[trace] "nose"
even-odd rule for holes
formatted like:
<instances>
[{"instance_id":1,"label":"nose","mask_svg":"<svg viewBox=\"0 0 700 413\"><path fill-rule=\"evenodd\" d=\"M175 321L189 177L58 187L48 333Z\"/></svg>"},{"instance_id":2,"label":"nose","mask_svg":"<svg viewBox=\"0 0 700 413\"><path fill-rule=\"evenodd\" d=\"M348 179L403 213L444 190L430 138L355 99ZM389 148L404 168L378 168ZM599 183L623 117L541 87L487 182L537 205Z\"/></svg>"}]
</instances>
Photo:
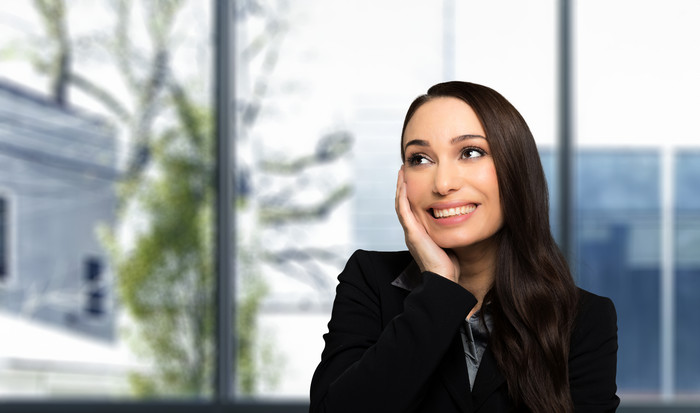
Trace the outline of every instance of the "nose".
<instances>
[{"instance_id":1,"label":"nose","mask_svg":"<svg viewBox=\"0 0 700 413\"><path fill-rule=\"evenodd\" d=\"M454 165L447 163L439 163L434 170L434 186L433 191L436 193L444 196L460 189L461 183L461 179Z\"/></svg>"}]
</instances>

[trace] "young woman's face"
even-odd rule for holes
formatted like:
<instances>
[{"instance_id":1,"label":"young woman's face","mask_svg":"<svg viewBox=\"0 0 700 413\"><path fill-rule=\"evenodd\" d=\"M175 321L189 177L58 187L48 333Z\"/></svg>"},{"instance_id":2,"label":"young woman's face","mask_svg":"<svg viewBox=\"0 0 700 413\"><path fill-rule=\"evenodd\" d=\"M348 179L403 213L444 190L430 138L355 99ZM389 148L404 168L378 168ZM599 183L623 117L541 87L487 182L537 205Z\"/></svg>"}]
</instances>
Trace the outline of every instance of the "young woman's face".
<instances>
[{"instance_id":1,"label":"young woman's face","mask_svg":"<svg viewBox=\"0 0 700 413\"><path fill-rule=\"evenodd\" d=\"M430 100L419 107L407 124L402 143L405 151L404 170L407 197L413 213L425 228L428 234L439 247L452 249L468 247L492 237L503 226L503 220L496 172L487 137L477 116L469 105L457 98L445 97Z\"/></svg>"}]
</instances>

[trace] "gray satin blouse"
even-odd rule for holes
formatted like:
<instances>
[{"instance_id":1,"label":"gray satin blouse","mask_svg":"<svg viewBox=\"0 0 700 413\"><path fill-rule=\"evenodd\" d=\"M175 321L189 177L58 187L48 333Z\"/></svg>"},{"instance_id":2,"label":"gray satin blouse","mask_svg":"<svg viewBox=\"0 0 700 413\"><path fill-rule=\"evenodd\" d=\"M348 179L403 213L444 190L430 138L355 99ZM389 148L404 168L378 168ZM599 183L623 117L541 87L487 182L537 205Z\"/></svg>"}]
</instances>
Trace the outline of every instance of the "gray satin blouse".
<instances>
[{"instance_id":1,"label":"gray satin blouse","mask_svg":"<svg viewBox=\"0 0 700 413\"><path fill-rule=\"evenodd\" d=\"M480 363L488 342L489 332L492 327L492 320L488 311L484 312L483 323L481 315L482 309L474 313L470 319L464 321L461 327L462 342L464 350L468 372L470 387L470 391L473 386ZM412 261L396 279L390 284L406 290L411 291L422 283L422 278L421 273L415 261Z\"/></svg>"},{"instance_id":2,"label":"gray satin blouse","mask_svg":"<svg viewBox=\"0 0 700 413\"><path fill-rule=\"evenodd\" d=\"M470 318L464 321L460 329L468 373L470 388L472 390L481 360L488 343L489 333L492 327L492 319L488 312L483 312L483 321L481 315L483 311L479 310L473 314Z\"/></svg>"}]
</instances>

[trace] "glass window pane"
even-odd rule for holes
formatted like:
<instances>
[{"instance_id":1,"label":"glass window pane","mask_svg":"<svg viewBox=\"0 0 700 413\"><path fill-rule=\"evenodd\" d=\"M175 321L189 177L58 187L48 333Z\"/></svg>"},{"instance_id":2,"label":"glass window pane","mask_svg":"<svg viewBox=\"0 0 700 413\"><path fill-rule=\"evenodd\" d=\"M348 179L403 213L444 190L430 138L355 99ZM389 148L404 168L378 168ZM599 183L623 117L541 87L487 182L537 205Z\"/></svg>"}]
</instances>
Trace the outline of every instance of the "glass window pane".
<instances>
[{"instance_id":1,"label":"glass window pane","mask_svg":"<svg viewBox=\"0 0 700 413\"><path fill-rule=\"evenodd\" d=\"M697 17L700 13L700 3L690 0L663 2L651 0L575 1L576 108L577 144L580 159L577 208L578 274L581 284L615 300L619 318L618 386L622 395L629 401L636 396L657 397L667 401L682 395L697 397L700 391L695 367L698 359L697 347L698 297L693 254L697 232L696 171L690 162L697 155L699 127L695 119L700 106L696 98L700 90L697 68L700 63ZM592 166L612 156L609 167Z\"/></svg>"},{"instance_id":2,"label":"glass window pane","mask_svg":"<svg viewBox=\"0 0 700 413\"><path fill-rule=\"evenodd\" d=\"M0 397L55 398L206 398L212 394L214 304L213 299L213 178L211 2L151 2L17 2L2 10L0 46L3 52L0 86L0 247L0 323L4 331L0 346Z\"/></svg>"},{"instance_id":3,"label":"glass window pane","mask_svg":"<svg viewBox=\"0 0 700 413\"><path fill-rule=\"evenodd\" d=\"M270 2L270 8L240 7L237 25L236 68L239 115L236 140L237 164L237 284L239 346L235 395L262 398L307 398L312 374L319 361L338 274L354 249L405 250L404 237L394 212L394 194L400 161L399 140L403 118L410 102L434 83L454 78L485 84L504 94L523 113L552 166L555 123L555 40L554 1L536 2L526 6L517 1L478 2L372 1L309 0L289 2ZM529 64L520 64L526 55Z\"/></svg>"},{"instance_id":4,"label":"glass window pane","mask_svg":"<svg viewBox=\"0 0 700 413\"><path fill-rule=\"evenodd\" d=\"M659 387L659 304L660 260L659 159L655 153L580 149L577 158L577 198L576 223L577 244L576 270L579 284L582 288L613 298L618 314L618 387L630 391L653 391Z\"/></svg>"},{"instance_id":5,"label":"glass window pane","mask_svg":"<svg viewBox=\"0 0 700 413\"><path fill-rule=\"evenodd\" d=\"M700 181L700 152L695 149L682 152L677 155L675 165L676 200L675 235L676 250L675 257L677 326L676 335L676 380L678 392L696 394L700 392L700 370L696 367L700 366L700 349L697 328L700 324L700 301L698 297L700 290L700 234L700 193L697 186Z\"/></svg>"}]
</instances>

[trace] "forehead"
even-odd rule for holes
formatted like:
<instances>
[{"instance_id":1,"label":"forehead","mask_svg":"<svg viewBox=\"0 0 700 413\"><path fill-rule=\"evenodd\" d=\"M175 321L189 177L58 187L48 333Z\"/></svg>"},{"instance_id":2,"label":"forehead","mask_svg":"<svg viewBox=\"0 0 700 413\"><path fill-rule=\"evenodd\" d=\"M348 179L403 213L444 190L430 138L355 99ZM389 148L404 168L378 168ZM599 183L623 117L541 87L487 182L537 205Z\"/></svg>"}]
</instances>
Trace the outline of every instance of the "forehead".
<instances>
[{"instance_id":1,"label":"forehead","mask_svg":"<svg viewBox=\"0 0 700 413\"><path fill-rule=\"evenodd\" d=\"M485 136L484 130L476 114L468 104L460 99L449 97L442 97L429 100L418 108L409 121L404 134L404 142L408 139L429 139L446 138L451 139L457 136L468 134L476 134Z\"/></svg>"}]
</instances>

